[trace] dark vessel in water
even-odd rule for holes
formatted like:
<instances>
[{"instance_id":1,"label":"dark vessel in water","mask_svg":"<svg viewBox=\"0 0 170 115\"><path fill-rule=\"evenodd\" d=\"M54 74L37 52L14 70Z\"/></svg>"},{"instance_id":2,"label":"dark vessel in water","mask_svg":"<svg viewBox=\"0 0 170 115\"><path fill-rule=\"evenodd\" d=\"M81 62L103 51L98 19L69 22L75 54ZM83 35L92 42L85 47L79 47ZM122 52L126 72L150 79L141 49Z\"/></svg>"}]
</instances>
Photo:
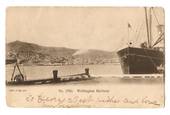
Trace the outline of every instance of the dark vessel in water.
<instances>
[{"instance_id":1,"label":"dark vessel in water","mask_svg":"<svg viewBox=\"0 0 170 115\"><path fill-rule=\"evenodd\" d=\"M145 15L147 38L148 40L140 45L140 47L133 47L129 46L125 48L118 51L117 53L119 57L121 65L122 70L124 74L149 74L160 73L164 71L163 69L164 63L164 48L162 47L155 47L156 45L162 41L163 41L164 37L164 26L159 24L158 25L159 29L161 30L159 34L159 36L155 42L155 43L152 44L151 18L151 10L153 10L153 8L149 8L150 17L148 20L148 13L147 15L148 10L146 7L145 10ZM130 41L129 45L133 44Z\"/></svg>"},{"instance_id":2,"label":"dark vessel in water","mask_svg":"<svg viewBox=\"0 0 170 115\"><path fill-rule=\"evenodd\" d=\"M6 64L12 64L18 61L15 59L6 59Z\"/></svg>"}]
</instances>

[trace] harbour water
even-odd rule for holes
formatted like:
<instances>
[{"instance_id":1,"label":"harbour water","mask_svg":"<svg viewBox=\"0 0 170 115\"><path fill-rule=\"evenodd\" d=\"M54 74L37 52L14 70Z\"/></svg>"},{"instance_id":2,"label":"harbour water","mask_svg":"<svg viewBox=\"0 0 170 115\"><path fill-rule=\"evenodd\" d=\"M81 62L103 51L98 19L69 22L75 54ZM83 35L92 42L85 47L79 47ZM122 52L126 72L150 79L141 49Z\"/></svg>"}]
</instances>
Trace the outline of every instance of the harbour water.
<instances>
[{"instance_id":1,"label":"harbour water","mask_svg":"<svg viewBox=\"0 0 170 115\"><path fill-rule=\"evenodd\" d=\"M89 70L90 74L100 75L121 74L122 74L121 68L119 64L109 64L107 65L75 65L59 66L20 66L21 72L25 75L27 76L27 80L37 79L52 78L52 71L54 70L58 70L58 76L63 76L75 74L83 73L85 68L89 68L90 72ZM6 68L6 80L9 81L11 77L14 67L14 65L7 65ZM17 75L18 71L16 68L16 73Z\"/></svg>"}]
</instances>

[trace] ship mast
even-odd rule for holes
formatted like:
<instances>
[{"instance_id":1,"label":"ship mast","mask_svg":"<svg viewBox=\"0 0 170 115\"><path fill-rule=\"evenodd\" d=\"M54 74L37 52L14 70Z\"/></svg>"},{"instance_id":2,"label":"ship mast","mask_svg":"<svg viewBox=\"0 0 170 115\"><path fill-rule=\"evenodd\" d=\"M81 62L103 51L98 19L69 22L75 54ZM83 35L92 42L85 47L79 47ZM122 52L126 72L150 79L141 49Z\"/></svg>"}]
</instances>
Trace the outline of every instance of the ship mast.
<instances>
[{"instance_id":1,"label":"ship mast","mask_svg":"<svg viewBox=\"0 0 170 115\"><path fill-rule=\"evenodd\" d=\"M148 19L147 8L145 6L145 15L146 25L147 33L148 43L148 47L151 48L151 43L150 45L151 41L150 41L149 28Z\"/></svg>"},{"instance_id":2,"label":"ship mast","mask_svg":"<svg viewBox=\"0 0 170 115\"><path fill-rule=\"evenodd\" d=\"M149 10L149 12L150 18L149 16L150 20L149 19L150 23L149 21L150 26L149 24L150 30L150 40L149 47L152 48L152 13L151 15L152 6Z\"/></svg>"}]
</instances>

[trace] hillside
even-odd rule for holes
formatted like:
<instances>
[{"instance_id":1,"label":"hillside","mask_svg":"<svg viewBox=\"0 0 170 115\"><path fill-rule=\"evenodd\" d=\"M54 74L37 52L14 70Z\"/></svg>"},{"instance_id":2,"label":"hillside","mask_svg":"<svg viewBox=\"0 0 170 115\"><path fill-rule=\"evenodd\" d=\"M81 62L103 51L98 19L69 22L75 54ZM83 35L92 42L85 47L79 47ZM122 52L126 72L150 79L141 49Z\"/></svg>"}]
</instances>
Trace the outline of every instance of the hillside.
<instances>
[{"instance_id":1,"label":"hillside","mask_svg":"<svg viewBox=\"0 0 170 115\"><path fill-rule=\"evenodd\" d=\"M114 52L110 52L99 50L87 50L83 51L78 49L73 49L62 47L49 47L41 46L36 44L18 41L14 41L7 44L6 45L6 58L9 59L15 59L15 57L22 63L28 65L59 65L78 64L100 64L111 63L115 62L116 55Z\"/></svg>"}]
</instances>

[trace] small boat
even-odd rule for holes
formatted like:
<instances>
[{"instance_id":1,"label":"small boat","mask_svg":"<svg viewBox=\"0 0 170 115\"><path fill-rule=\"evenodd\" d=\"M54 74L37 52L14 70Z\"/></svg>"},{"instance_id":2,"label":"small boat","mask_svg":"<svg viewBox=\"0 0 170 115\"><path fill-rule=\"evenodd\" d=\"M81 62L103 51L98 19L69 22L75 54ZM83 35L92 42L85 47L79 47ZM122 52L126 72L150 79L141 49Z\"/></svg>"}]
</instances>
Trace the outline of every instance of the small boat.
<instances>
[{"instance_id":1,"label":"small boat","mask_svg":"<svg viewBox=\"0 0 170 115\"><path fill-rule=\"evenodd\" d=\"M17 59L6 59L6 64L12 64L17 62Z\"/></svg>"}]
</instances>

